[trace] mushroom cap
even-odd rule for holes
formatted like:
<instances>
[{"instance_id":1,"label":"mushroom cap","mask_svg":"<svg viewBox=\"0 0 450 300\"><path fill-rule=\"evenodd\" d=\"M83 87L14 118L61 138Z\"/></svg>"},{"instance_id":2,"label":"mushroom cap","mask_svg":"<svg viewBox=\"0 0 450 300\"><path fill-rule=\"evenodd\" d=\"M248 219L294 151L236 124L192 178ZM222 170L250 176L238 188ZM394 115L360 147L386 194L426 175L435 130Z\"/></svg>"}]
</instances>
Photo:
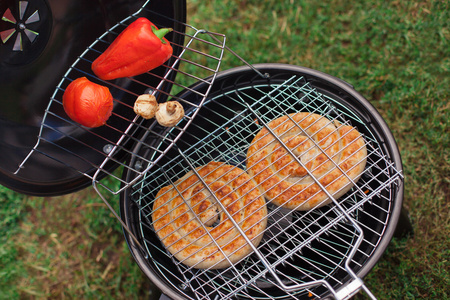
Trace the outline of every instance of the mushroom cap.
<instances>
[{"instance_id":1,"label":"mushroom cap","mask_svg":"<svg viewBox=\"0 0 450 300\"><path fill-rule=\"evenodd\" d=\"M170 101L159 104L155 116L158 123L163 126L168 127L172 127L176 125L184 116L184 110L182 105L177 101Z\"/></svg>"},{"instance_id":2,"label":"mushroom cap","mask_svg":"<svg viewBox=\"0 0 450 300\"><path fill-rule=\"evenodd\" d=\"M158 104L156 100L155 96L148 94L143 94L138 97L134 104L134 112L138 115L146 119L150 119L154 117L158 107Z\"/></svg>"}]
</instances>

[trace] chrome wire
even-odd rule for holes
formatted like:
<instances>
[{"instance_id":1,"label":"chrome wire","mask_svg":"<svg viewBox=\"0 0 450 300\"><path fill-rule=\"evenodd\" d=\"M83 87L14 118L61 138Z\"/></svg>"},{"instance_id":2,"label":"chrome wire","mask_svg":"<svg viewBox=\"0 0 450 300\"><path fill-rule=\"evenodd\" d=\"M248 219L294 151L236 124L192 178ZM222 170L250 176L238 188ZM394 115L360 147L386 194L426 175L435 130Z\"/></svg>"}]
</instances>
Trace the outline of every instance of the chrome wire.
<instances>
[{"instance_id":1,"label":"chrome wire","mask_svg":"<svg viewBox=\"0 0 450 300\"><path fill-rule=\"evenodd\" d=\"M167 71L162 77L151 72L144 79L150 78L158 80L159 84L151 87L147 82L133 78L121 79L117 81L106 81L100 80L92 73L90 66L94 58L98 56L123 29L140 16L141 10L150 11L144 7L148 2L137 13L130 16L115 25L98 38L81 54L67 71L56 88L44 113L36 143L17 168L15 175L24 167L33 153L40 153L78 171L93 181L93 185L100 185L111 193L118 194L131 186L134 182L127 182L118 177L113 178L120 181L120 189L113 189L99 181L100 175L113 176L104 166L108 163L113 162L138 175L133 177L135 181L149 170L167 151L179 138L190 124L209 93L221 63L225 47L226 39L224 35L196 28L183 23L186 27L186 32L173 32L184 36L185 44L181 45L172 43L173 47L178 47L182 50L178 56L173 56L171 65L164 64ZM178 100L190 113L181 122L171 130L170 134L161 135L162 129L156 123L143 125L143 121L140 117L129 118L120 113L133 110L132 104L124 103L121 98L115 98L113 116L128 123L129 127L123 128L108 124L103 125L117 134L118 138L114 140L109 137L99 135L71 121L62 111L62 96L67 85L80 76L85 76L104 85L122 92L128 97L139 97L134 91L125 87L131 83L139 85L158 98L163 95L170 100ZM130 166L123 161L117 160L115 156L116 152L131 152L123 144L128 143L142 144L141 137L133 134L138 131L145 131L144 136L153 136L162 142L156 147L149 143L142 146L152 150L155 154L152 159L140 157L146 168ZM72 149L59 144L55 136L69 139L75 144L87 151L103 157L103 161L95 162L83 156L83 153L74 153ZM59 159L57 155L48 153L43 149L49 145L58 151L67 153L86 163L86 170L82 170ZM189 91L197 95L200 100L188 101L178 96L173 92L169 93L162 88L167 84L173 85L176 89ZM107 151L103 149L97 149L82 140L71 135L75 131L84 132L107 147ZM189 87L196 82L201 82L207 85L207 89L197 90ZM176 72L177 81L169 79ZM97 170L94 174L87 172L93 169ZM56 126L53 120L57 120L60 125Z\"/></svg>"},{"instance_id":2,"label":"chrome wire","mask_svg":"<svg viewBox=\"0 0 450 300\"><path fill-rule=\"evenodd\" d=\"M302 77L294 77L279 85L251 85L223 93L206 102L196 120L166 157L163 163L156 166L159 171L146 174L133 188L132 198L136 198L140 211L142 233L153 228L150 216L155 195L162 186L171 185L188 172L213 160L231 164L245 169L246 151L253 136L269 121L288 112L303 110L321 114L339 122L366 129L367 163L366 169L353 189L340 199L334 199L334 203L326 208L302 212L291 211L275 206L268 202L268 224L262 241L253 254L238 264L222 270L198 270L184 265L151 239L146 239L145 246L149 253L164 254L171 258L178 271L175 276L183 276L184 287L194 293L196 299L227 299L237 296L260 297L264 299L277 299L264 288L269 286L283 292L285 296L294 298L307 295L317 296L317 286L325 287L337 298L342 298L343 291L337 292L348 280L343 273L353 277L351 286L360 289L367 289L352 270L361 267L375 249L383 234L358 221L363 217L371 217L373 222L385 227L388 221L365 212L364 207L369 204L388 216L389 208L378 205L380 199L390 202L392 185L402 176L384 154L379 144L370 134L370 128L354 115L336 108L330 100L316 91ZM371 239L365 239L362 230L372 232ZM369 252L360 249L361 242L370 248ZM166 268L159 271L163 274L167 272Z\"/></svg>"}]
</instances>

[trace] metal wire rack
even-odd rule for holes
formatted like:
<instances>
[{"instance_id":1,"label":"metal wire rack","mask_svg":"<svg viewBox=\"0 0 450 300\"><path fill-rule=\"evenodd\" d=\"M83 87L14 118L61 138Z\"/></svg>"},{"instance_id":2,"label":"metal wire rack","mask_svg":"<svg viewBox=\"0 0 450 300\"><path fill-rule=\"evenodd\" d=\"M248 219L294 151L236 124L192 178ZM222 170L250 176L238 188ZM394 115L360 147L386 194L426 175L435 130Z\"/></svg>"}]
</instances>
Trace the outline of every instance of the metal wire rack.
<instances>
[{"instance_id":1,"label":"metal wire rack","mask_svg":"<svg viewBox=\"0 0 450 300\"><path fill-rule=\"evenodd\" d=\"M174 36L172 46L176 54L162 66L145 74L131 78L123 78L112 81L104 81L97 78L90 69L92 63L128 25L143 14L153 16L158 20L166 21L166 17L147 9L148 0L141 9L114 26L97 39L81 54L64 75L54 92L45 111L36 144L18 167L16 174L25 167L30 157L37 153L46 156L91 179L94 185L103 187L113 194L117 194L130 186L132 182L124 182L113 170L119 166L130 169L124 160L128 151L126 146L135 143L146 137L153 136L161 142L155 151L156 155L149 160L143 158L145 167L137 166L128 170L137 173L137 178L148 171L176 142L192 121L209 92L220 66L225 46L226 39L224 35L206 31L172 19L167 20L171 23L180 24L180 28L185 28L184 32L175 30L169 34ZM75 79L84 76L92 81L108 87L114 98L113 114L102 128L92 130L81 126L68 118L63 109L62 99L66 86ZM190 114L172 128L170 136L161 137L162 128L155 120L147 121L137 116L133 111L133 104L137 97L143 93L154 94L160 103L167 100L178 100ZM194 91L202 100L194 103L176 96L180 90L190 90L189 86L197 82L207 84L209 88L201 92ZM99 180L108 176L120 182L118 189L104 184ZM177 41L185 41L178 45ZM154 22L160 28L161 24Z\"/></svg>"},{"instance_id":2,"label":"metal wire rack","mask_svg":"<svg viewBox=\"0 0 450 300\"><path fill-rule=\"evenodd\" d=\"M90 179L96 191L140 248L144 251L147 260L174 288L191 299L227 299L235 297L247 299L285 299L307 297L319 297L328 290L338 299L343 299L362 288L371 295L357 274L376 249L389 220L391 203L402 176L386 154L383 146L365 120L330 97L317 91L302 76L294 76L282 82L271 83L269 78L255 70L255 77L267 81L241 85L238 80L228 88L216 87L214 94L210 96L224 53L226 36L183 24L185 32L175 30L171 34L183 37L184 44L171 43L179 51L162 67L141 76L105 82L95 77L90 68L92 61L102 53L120 32L144 12L148 13L145 3L142 9L111 28L89 46L70 67L55 90L46 109L36 144L18 167L16 173L26 166L28 159L38 153L66 166ZM334 199L331 205L303 212L282 208L268 201L267 227L260 243L252 246L252 253L241 261L223 269L195 269L180 262L161 244L154 229L151 216L156 195L162 187L172 185L187 173L212 161L218 161L246 169L246 152L255 134L274 118L298 111L314 113L356 127L363 135L367 149L367 164L359 180L350 191L338 199ZM82 76L109 87L114 97L114 112L107 124L98 129L90 130L72 122L64 113L61 100L65 89L70 82ZM145 121L133 113L133 101L142 93L151 93L160 101L171 99L181 101L186 113L185 118L173 128L160 127L155 121ZM138 208L138 239L106 200L99 187L115 195L130 189L130 198ZM119 183L116 189L101 183L103 177L110 177ZM120 166L126 176L120 176L111 171Z\"/></svg>"},{"instance_id":3,"label":"metal wire rack","mask_svg":"<svg viewBox=\"0 0 450 300\"><path fill-rule=\"evenodd\" d=\"M382 145L365 121L349 109L342 107L332 98L320 93L301 76L294 76L284 82L276 84L267 83L239 85L238 79L231 89L220 89L208 98L195 120L174 147L156 164L154 169L133 184L129 197L139 208L137 227L152 266L166 278L173 287L191 299L227 299L232 298L255 299L290 299L319 297L328 290L337 299L347 298L361 288L373 297L356 274L376 249L389 219L390 204L403 176L386 155ZM298 111L314 113L358 128L365 140L367 149L367 164L362 176L352 189L339 199L334 199L331 205L303 212L283 208L268 202L267 226L261 243L253 248L254 252L239 263L224 269L195 269L176 259L159 241L153 225L152 215L156 195L161 187L174 185L176 181L193 169L213 161L219 161L246 169L246 153L254 136L274 118ZM144 152L151 157L153 152L138 148L139 153ZM138 159L134 162L140 164L142 160Z\"/></svg>"}]
</instances>

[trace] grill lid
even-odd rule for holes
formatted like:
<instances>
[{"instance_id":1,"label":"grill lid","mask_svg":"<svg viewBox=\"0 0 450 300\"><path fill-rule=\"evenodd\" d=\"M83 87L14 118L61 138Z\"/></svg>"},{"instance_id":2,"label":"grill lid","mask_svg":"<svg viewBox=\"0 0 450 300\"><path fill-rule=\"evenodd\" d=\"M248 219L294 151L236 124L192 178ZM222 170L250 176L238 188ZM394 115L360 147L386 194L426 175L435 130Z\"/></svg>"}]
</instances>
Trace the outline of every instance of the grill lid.
<instances>
[{"instance_id":1,"label":"grill lid","mask_svg":"<svg viewBox=\"0 0 450 300\"><path fill-rule=\"evenodd\" d=\"M59 129L43 136L47 140L53 144L49 149L44 142L35 154L28 159L26 165L16 174L17 168L35 145L41 130L41 126L47 106L58 89L59 83L68 69L91 43L117 23L137 12L159 26L173 28L175 32L166 36L174 45L183 45L186 11L185 0L161 1L122 1L114 0L95 2L86 0L65 2L63 6L60 1L18 1L10 0L0 2L0 33L2 45L0 49L0 149L2 156L0 163L0 184L22 193L42 196L67 194L83 188L91 184L91 180L85 175L96 171L92 165L100 164L103 160L104 151L108 150L109 142L95 138L95 136L105 136L114 141L117 136L116 129L125 127L128 123L115 118L113 127L104 127L91 130L81 129L58 117L47 118L46 125ZM129 79L119 79L110 83L115 86L110 88L114 97L126 102L135 99L123 93L122 88L133 89L136 82ZM151 72L156 75L148 81L149 86L156 85L159 80L156 76L163 76L167 68L163 66ZM72 150L71 154L63 152L58 161L49 157L55 151L60 155L59 147ZM117 106L113 112L122 116L128 116L128 112L123 111L123 106ZM92 153L83 153L84 149L74 139L90 146ZM111 172L121 163L109 162L105 169ZM160 90L169 92L172 86L169 79ZM181 52L181 47L174 47L174 57ZM123 160L123 154L118 153L115 158L119 161ZM84 159L75 159L74 152ZM107 34L105 38L110 39L112 35ZM159 96L164 98L165 94Z\"/></svg>"}]
</instances>

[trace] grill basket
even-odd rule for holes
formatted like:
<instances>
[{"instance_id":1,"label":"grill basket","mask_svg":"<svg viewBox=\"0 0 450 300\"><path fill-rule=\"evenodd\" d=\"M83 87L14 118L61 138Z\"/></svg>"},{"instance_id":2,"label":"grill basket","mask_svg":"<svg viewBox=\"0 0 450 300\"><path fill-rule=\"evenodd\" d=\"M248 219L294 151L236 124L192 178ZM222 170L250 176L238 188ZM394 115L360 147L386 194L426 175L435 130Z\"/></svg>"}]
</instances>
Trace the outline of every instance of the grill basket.
<instances>
[{"instance_id":1,"label":"grill basket","mask_svg":"<svg viewBox=\"0 0 450 300\"><path fill-rule=\"evenodd\" d=\"M98 185L116 195L130 186L132 182L122 182L122 178L113 172L118 166L129 168L123 159L129 153L128 147L149 136L160 137L161 126L156 123L136 116L133 110L134 102L140 94L153 94L160 103L167 99L179 101L185 109L192 112L173 128L172 134L160 140L163 145L158 148L159 154L150 161L145 161L146 169L140 167L130 170L141 177L171 147L189 125L208 94L220 66L225 46L225 35L206 31L172 19L168 20L162 15L147 9L145 4L139 11L114 26L97 39L82 53L65 74L53 94L45 111L41 124L37 143L18 167L16 174L26 167L32 156L47 156L52 160L65 165L70 169L80 173L91 180L94 185ZM112 81L104 81L97 78L91 70L91 64L129 24L138 18L144 13L150 19L159 21L154 24L162 28L164 23L174 24L186 31L173 30L168 36L175 53L162 67L132 78L122 78ZM113 114L104 126L90 130L77 124L69 119L63 110L62 97L66 87L74 80L83 76L110 89L114 99ZM197 82L202 82L208 87L202 91L194 91L202 99L195 104L175 95L182 90L189 90L189 86ZM113 189L99 180L109 175L122 184L120 189Z\"/></svg>"}]
</instances>

